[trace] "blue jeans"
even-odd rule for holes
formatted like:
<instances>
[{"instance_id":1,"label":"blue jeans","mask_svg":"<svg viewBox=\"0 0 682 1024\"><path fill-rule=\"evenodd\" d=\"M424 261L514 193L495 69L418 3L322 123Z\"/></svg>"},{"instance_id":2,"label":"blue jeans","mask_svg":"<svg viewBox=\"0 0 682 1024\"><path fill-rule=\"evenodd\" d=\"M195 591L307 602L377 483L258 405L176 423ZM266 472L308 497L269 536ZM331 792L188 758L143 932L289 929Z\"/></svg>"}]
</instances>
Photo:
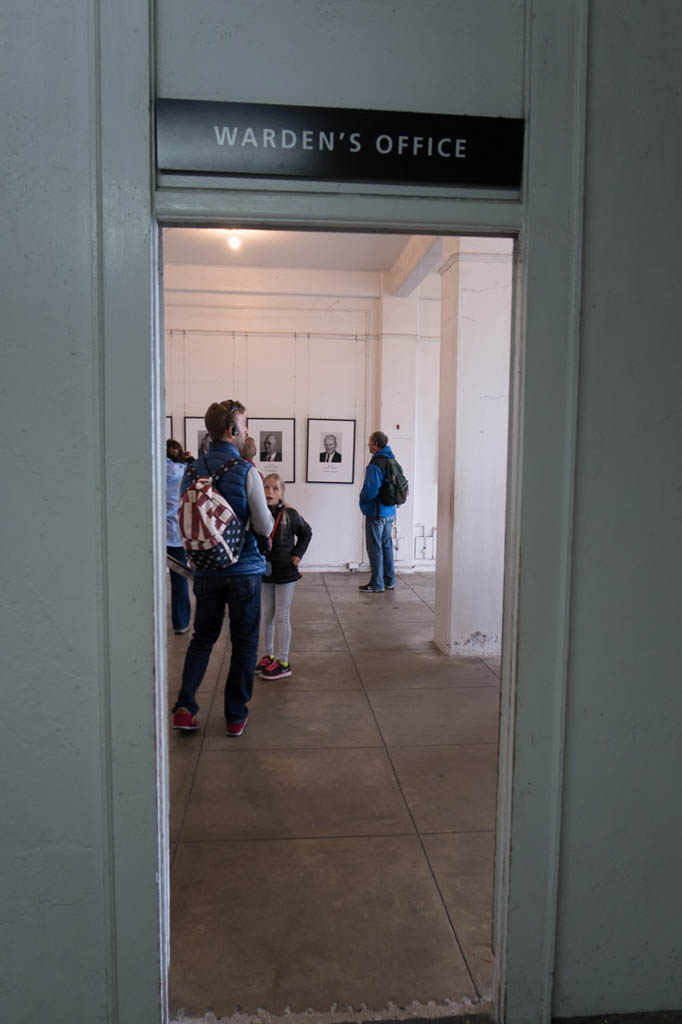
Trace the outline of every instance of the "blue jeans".
<instances>
[{"instance_id":1,"label":"blue jeans","mask_svg":"<svg viewBox=\"0 0 682 1024\"><path fill-rule=\"evenodd\" d=\"M174 630L184 630L189 626L191 609L189 596L188 579L170 570L171 596L171 617ZM174 546L167 546L167 553L187 565L184 548Z\"/></svg>"},{"instance_id":2,"label":"blue jeans","mask_svg":"<svg viewBox=\"0 0 682 1024\"><path fill-rule=\"evenodd\" d=\"M365 523L366 545L372 573L370 584L375 590L381 591L388 587L393 587L395 583L394 557L392 539L392 530L395 517L388 517L384 518L365 516Z\"/></svg>"},{"instance_id":3,"label":"blue jeans","mask_svg":"<svg viewBox=\"0 0 682 1024\"><path fill-rule=\"evenodd\" d=\"M258 647L261 595L261 574L196 576L194 586L196 605L193 636L186 653L181 686L174 709L185 708L194 714L198 709L195 696L204 676L213 646L220 634L226 605L228 609L232 649L230 665L226 680L224 701L225 717L228 723L244 721L248 715L247 704L252 695Z\"/></svg>"}]
</instances>

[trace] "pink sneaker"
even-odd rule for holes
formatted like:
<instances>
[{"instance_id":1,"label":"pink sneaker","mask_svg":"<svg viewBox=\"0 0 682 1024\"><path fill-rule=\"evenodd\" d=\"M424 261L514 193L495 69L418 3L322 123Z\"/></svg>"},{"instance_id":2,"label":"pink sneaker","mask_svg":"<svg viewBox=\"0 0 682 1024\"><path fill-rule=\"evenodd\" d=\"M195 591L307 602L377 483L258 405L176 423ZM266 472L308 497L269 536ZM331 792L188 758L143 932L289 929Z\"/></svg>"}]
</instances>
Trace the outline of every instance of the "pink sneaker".
<instances>
[{"instance_id":1,"label":"pink sneaker","mask_svg":"<svg viewBox=\"0 0 682 1024\"><path fill-rule=\"evenodd\" d=\"M292 675L292 671L290 663L283 664L276 659L271 662L269 666L261 671L262 679L275 680L287 677Z\"/></svg>"},{"instance_id":2,"label":"pink sneaker","mask_svg":"<svg viewBox=\"0 0 682 1024\"><path fill-rule=\"evenodd\" d=\"M262 674L273 663L274 659L268 655L264 655L256 665L255 672Z\"/></svg>"},{"instance_id":3,"label":"pink sneaker","mask_svg":"<svg viewBox=\"0 0 682 1024\"><path fill-rule=\"evenodd\" d=\"M173 728L184 731L193 731L199 728L199 723L195 716L186 708L178 708L173 714Z\"/></svg>"},{"instance_id":4,"label":"pink sneaker","mask_svg":"<svg viewBox=\"0 0 682 1024\"><path fill-rule=\"evenodd\" d=\"M240 737L243 733L247 723L247 719L240 722L227 723L226 730L226 736L235 738Z\"/></svg>"}]
</instances>

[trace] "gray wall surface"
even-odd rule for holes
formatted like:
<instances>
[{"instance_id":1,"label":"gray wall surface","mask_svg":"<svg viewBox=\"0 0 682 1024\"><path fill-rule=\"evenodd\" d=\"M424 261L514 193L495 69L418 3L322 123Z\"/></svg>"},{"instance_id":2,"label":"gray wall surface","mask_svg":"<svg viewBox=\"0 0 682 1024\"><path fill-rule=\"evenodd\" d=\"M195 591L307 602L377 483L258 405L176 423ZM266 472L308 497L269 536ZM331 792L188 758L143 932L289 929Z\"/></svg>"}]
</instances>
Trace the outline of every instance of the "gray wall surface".
<instances>
[{"instance_id":1,"label":"gray wall surface","mask_svg":"<svg viewBox=\"0 0 682 1024\"><path fill-rule=\"evenodd\" d=\"M0 1016L14 1024L131 1021L153 1024L162 1017L163 835L158 846L155 742L165 743L164 706L155 707L154 688L165 672L153 600L161 578L160 482L153 455L159 411L161 357L155 349L150 100L152 78L160 95L520 116L530 118L529 193L518 206L528 250L522 496L524 560L520 570L515 780L511 830L517 841L510 877L509 1021L527 1022L572 1015L680 1007L681 933L674 913L682 850L676 780L680 778L678 629L682 501L680 474L680 84L681 5L675 0L621 0L508 2L257 0L251 3L160 1L156 6L158 66L151 69L150 13L138 1L31 0L5 5L0 74L7 103L3 116L3 330L0 417L6 488L2 570L3 792ZM533 433L553 420L551 398L563 364L554 347L563 327L566 275L554 240L566 236L569 266L583 268L582 296L578 293L575 474L562 491L542 478L573 444L572 424L561 417L556 436ZM555 585L554 564L542 557L559 507L565 514L573 554L565 648L547 636L543 595ZM538 779L553 743L560 772L541 797L556 810L557 920L537 893L552 884L534 810ZM585 132L585 216L567 229L561 139L576 156L570 181L579 181ZM585 57L586 115L570 90ZM536 932L541 934L547 998L538 994ZM578 31L559 42L586 15L586 54ZM548 690L558 717L549 722L541 697Z\"/></svg>"},{"instance_id":2,"label":"gray wall surface","mask_svg":"<svg viewBox=\"0 0 682 1024\"><path fill-rule=\"evenodd\" d=\"M514 117L523 116L523 84L524 4L521 0L426 0L416 3L387 0L343 0L343 4L322 0L252 0L248 3L224 3L219 0L199 0L190 6L180 0L157 0L156 92L159 97L348 107Z\"/></svg>"},{"instance_id":3,"label":"gray wall surface","mask_svg":"<svg viewBox=\"0 0 682 1024\"><path fill-rule=\"evenodd\" d=\"M682 230L682 135L680 130L682 7L676 3L600 2L592 4L590 23L583 285L573 583L555 1005L557 1015L682 1008L682 930L679 925L682 819L679 812L682 760L679 733L681 697L678 637L682 597L682 371L680 261Z\"/></svg>"},{"instance_id":4,"label":"gray wall surface","mask_svg":"<svg viewBox=\"0 0 682 1024\"><path fill-rule=\"evenodd\" d=\"M0 400L2 461L6 479L1 572L3 717L2 765L0 1019L16 1024L159 1020L160 1001L159 880L154 713L154 579L161 576L153 557L155 506L152 484L152 254L149 123L149 16L143 5L124 0L113 8L76 0L4 4L0 72L4 100L2 132L2 360ZM118 309L116 332L111 331L111 311Z\"/></svg>"}]
</instances>

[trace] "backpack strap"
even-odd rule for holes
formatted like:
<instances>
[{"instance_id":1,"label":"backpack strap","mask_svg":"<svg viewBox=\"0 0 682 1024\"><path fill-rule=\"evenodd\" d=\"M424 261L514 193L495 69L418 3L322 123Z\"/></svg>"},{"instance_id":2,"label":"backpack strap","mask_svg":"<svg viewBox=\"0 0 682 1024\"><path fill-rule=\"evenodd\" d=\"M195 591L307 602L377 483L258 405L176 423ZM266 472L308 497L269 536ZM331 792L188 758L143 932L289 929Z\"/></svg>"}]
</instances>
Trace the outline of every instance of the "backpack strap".
<instances>
[{"instance_id":1,"label":"backpack strap","mask_svg":"<svg viewBox=\"0 0 682 1024\"><path fill-rule=\"evenodd\" d=\"M206 456L203 456L206 466L206 470L214 485L215 485L225 472L227 472L231 467L240 463L241 459L235 458L229 460L225 462L213 473L210 472ZM199 479L201 475L196 468L196 460L186 470L193 482ZM251 528L251 518L249 514L244 528L245 532ZM235 517L239 520L239 517Z\"/></svg>"},{"instance_id":2,"label":"backpack strap","mask_svg":"<svg viewBox=\"0 0 682 1024\"><path fill-rule=\"evenodd\" d=\"M240 460L238 458L234 458L227 461L221 465L215 473L210 474L214 485L226 471L234 465L238 464ZM208 470L208 465L206 462L207 468Z\"/></svg>"}]
</instances>

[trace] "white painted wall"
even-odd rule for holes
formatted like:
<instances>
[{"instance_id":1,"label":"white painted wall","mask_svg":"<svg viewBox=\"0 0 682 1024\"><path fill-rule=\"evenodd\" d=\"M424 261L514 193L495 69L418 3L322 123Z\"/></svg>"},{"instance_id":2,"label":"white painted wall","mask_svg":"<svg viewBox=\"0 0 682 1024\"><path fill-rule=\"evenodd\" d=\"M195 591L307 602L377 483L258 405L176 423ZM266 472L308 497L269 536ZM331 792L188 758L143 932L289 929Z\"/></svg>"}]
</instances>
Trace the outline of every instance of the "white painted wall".
<instances>
[{"instance_id":1,"label":"white painted wall","mask_svg":"<svg viewBox=\"0 0 682 1024\"><path fill-rule=\"evenodd\" d=\"M418 338L420 309L433 330L439 301L439 278L424 284L408 299L384 296L381 274L338 271L226 268L168 263L165 268L166 412L173 417L175 436L184 441L184 416L200 417L215 398L238 397L252 417L294 417L296 424L296 481L287 485L287 500L303 514L313 528L313 538L304 563L308 569L342 569L350 562L365 563L362 516L357 505L368 456L366 441L371 430L384 429L412 485L412 496L397 516L397 563L406 570L414 565L414 496L419 495L422 519L430 533L435 525L437 490L431 452L432 477L424 473L416 484L415 447L432 446L437 414L431 399L437 388L437 362L421 365L425 348ZM356 420L355 483L330 485L306 482L307 417ZM428 412L416 420L417 405Z\"/></svg>"}]
</instances>

